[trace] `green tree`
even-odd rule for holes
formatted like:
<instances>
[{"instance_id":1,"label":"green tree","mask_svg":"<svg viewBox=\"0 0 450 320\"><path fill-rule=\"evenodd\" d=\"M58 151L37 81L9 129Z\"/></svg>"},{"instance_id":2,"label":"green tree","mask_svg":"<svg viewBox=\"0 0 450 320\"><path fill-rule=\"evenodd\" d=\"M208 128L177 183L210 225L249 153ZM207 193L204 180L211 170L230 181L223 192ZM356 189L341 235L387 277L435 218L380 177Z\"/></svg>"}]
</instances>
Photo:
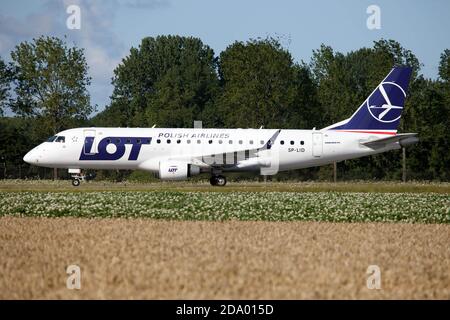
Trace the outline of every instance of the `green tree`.
<instances>
[{"instance_id":1,"label":"green tree","mask_svg":"<svg viewBox=\"0 0 450 320\"><path fill-rule=\"evenodd\" d=\"M447 138L450 134L450 85L449 80L450 58L450 50L446 49L441 55L439 67L439 75L440 79L434 80L426 79L421 75L412 82L404 113L404 118L401 124L404 131L411 132L418 132L420 141L414 148L408 149L408 165L410 169L409 175L413 178L420 179L431 179L446 180L450 179L450 169L448 165L450 162L450 143Z\"/></svg>"},{"instance_id":2,"label":"green tree","mask_svg":"<svg viewBox=\"0 0 450 320\"><path fill-rule=\"evenodd\" d=\"M0 57L0 116L3 115L3 110L8 106L9 106L10 99L10 95L11 83L13 79L13 73L11 69Z\"/></svg>"},{"instance_id":3,"label":"green tree","mask_svg":"<svg viewBox=\"0 0 450 320\"><path fill-rule=\"evenodd\" d=\"M448 165L450 162L450 143L447 138L450 134L450 107L446 92L445 83L423 78L421 75L413 84L411 89L410 104L411 106L405 126L408 131L418 132L420 141L414 148L408 149L408 164L410 168L410 174L412 178L421 179L431 179L446 180L450 179L450 169Z\"/></svg>"},{"instance_id":4,"label":"green tree","mask_svg":"<svg viewBox=\"0 0 450 320\"><path fill-rule=\"evenodd\" d=\"M218 83L214 53L212 49L202 43L200 39L189 37L171 36L145 37L138 48L131 48L130 53L114 71L114 77L112 82L114 86L111 105L94 119L94 123L121 126L150 126L154 124L160 126L183 127L192 127L193 120L201 119L204 110L214 97L218 89Z\"/></svg>"},{"instance_id":5,"label":"green tree","mask_svg":"<svg viewBox=\"0 0 450 320\"><path fill-rule=\"evenodd\" d=\"M441 54L439 68L439 75L442 80L446 82L450 82L450 49L445 49L443 53Z\"/></svg>"},{"instance_id":6,"label":"green tree","mask_svg":"<svg viewBox=\"0 0 450 320\"><path fill-rule=\"evenodd\" d=\"M24 155L40 141L34 134L35 130L33 128L40 125L33 118L14 117L0 117L0 177L17 177L27 175L26 169L30 167L26 164L24 164L22 159ZM24 169L21 173L18 171Z\"/></svg>"},{"instance_id":7,"label":"green tree","mask_svg":"<svg viewBox=\"0 0 450 320\"><path fill-rule=\"evenodd\" d=\"M217 110L222 121L221 125L228 127L258 127L262 125L269 128L293 128L307 125L308 115L313 114L315 91L307 66L295 64L291 55L276 39L270 38L262 40L252 40L245 42L235 42L219 55L219 74L223 91L217 102Z\"/></svg>"},{"instance_id":8,"label":"green tree","mask_svg":"<svg viewBox=\"0 0 450 320\"><path fill-rule=\"evenodd\" d=\"M39 119L42 135L52 134L56 133L80 120L84 120L93 110L90 104L90 99L87 89L91 79L88 75L88 68L83 50L75 47L68 47L63 40L55 37L41 37L30 42L25 41L18 45L11 54L16 74L15 91L17 97L12 106L12 110L20 115Z\"/></svg>"}]
</instances>

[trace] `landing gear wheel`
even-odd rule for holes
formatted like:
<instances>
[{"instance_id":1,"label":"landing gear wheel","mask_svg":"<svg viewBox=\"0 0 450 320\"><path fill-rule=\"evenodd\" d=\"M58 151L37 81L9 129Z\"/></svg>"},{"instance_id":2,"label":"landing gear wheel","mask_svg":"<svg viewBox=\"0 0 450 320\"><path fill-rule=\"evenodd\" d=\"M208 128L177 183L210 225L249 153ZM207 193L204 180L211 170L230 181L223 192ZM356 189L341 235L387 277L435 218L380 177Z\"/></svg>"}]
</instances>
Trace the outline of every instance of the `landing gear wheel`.
<instances>
[{"instance_id":1,"label":"landing gear wheel","mask_svg":"<svg viewBox=\"0 0 450 320\"><path fill-rule=\"evenodd\" d=\"M78 179L72 179L72 185L75 186L75 187L80 185L80 180Z\"/></svg>"},{"instance_id":2,"label":"landing gear wheel","mask_svg":"<svg viewBox=\"0 0 450 320\"><path fill-rule=\"evenodd\" d=\"M218 186L225 186L226 184L226 178L224 176L218 175L220 176L215 177L217 187Z\"/></svg>"},{"instance_id":3,"label":"landing gear wheel","mask_svg":"<svg viewBox=\"0 0 450 320\"><path fill-rule=\"evenodd\" d=\"M226 184L226 180L225 176L219 175L212 175L210 179L210 184L213 186L225 186Z\"/></svg>"}]
</instances>

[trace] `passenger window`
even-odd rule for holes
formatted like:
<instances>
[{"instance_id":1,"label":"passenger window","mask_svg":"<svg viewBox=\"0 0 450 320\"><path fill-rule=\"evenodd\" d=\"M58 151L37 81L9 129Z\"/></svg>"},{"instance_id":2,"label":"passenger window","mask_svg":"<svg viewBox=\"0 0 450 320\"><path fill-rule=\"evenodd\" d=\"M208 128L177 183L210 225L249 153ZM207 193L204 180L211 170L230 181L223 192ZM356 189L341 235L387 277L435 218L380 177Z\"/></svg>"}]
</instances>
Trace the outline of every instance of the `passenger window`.
<instances>
[{"instance_id":1,"label":"passenger window","mask_svg":"<svg viewBox=\"0 0 450 320\"><path fill-rule=\"evenodd\" d=\"M131 143L131 139L127 139L126 141L128 145L129 144ZM158 144L160 141L161 140L158 140Z\"/></svg>"},{"instance_id":2,"label":"passenger window","mask_svg":"<svg viewBox=\"0 0 450 320\"><path fill-rule=\"evenodd\" d=\"M116 144L120 144L121 143L121 139L116 139Z\"/></svg>"},{"instance_id":3,"label":"passenger window","mask_svg":"<svg viewBox=\"0 0 450 320\"><path fill-rule=\"evenodd\" d=\"M177 142L177 144L180 144L181 142L182 141L178 139Z\"/></svg>"},{"instance_id":4,"label":"passenger window","mask_svg":"<svg viewBox=\"0 0 450 320\"><path fill-rule=\"evenodd\" d=\"M220 145L221 144L224 142L221 140L218 141Z\"/></svg>"},{"instance_id":5,"label":"passenger window","mask_svg":"<svg viewBox=\"0 0 450 320\"><path fill-rule=\"evenodd\" d=\"M167 144L170 144L171 142L171 140L169 139L167 139Z\"/></svg>"},{"instance_id":6,"label":"passenger window","mask_svg":"<svg viewBox=\"0 0 450 320\"><path fill-rule=\"evenodd\" d=\"M253 144L253 140L251 140L248 142L252 145Z\"/></svg>"},{"instance_id":7,"label":"passenger window","mask_svg":"<svg viewBox=\"0 0 450 320\"><path fill-rule=\"evenodd\" d=\"M138 139L136 140L137 144L141 144L141 139Z\"/></svg>"},{"instance_id":8,"label":"passenger window","mask_svg":"<svg viewBox=\"0 0 450 320\"><path fill-rule=\"evenodd\" d=\"M261 145L264 145L264 141L262 139L260 142Z\"/></svg>"},{"instance_id":9,"label":"passenger window","mask_svg":"<svg viewBox=\"0 0 450 320\"><path fill-rule=\"evenodd\" d=\"M300 141L300 144L303 145L304 145L304 141Z\"/></svg>"},{"instance_id":10,"label":"passenger window","mask_svg":"<svg viewBox=\"0 0 450 320\"><path fill-rule=\"evenodd\" d=\"M212 144L213 141L211 140L209 140L209 144Z\"/></svg>"},{"instance_id":11,"label":"passenger window","mask_svg":"<svg viewBox=\"0 0 450 320\"><path fill-rule=\"evenodd\" d=\"M294 145L294 141L290 141L290 144L293 145Z\"/></svg>"},{"instance_id":12,"label":"passenger window","mask_svg":"<svg viewBox=\"0 0 450 320\"><path fill-rule=\"evenodd\" d=\"M157 139L157 144L160 144L161 142L161 140L159 139Z\"/></svg>"},{"instance_id":13,"label":"passenger window","mask_svg":"<svg viewBox=\"0 0 450 320\"><path fill-rule=\"evenodd\" d=\"M229 144L232 144L234 142L231 140L229 140Z\"/></svg>"},{"instance_id":14,"label":"passenger window","mask_svg":"<svg viewBox=\"0 0 450 320\"><path fill-rule=\"evenodd\" d=\"M191 140L187 140L187 144L190 144L191 142Z\"/></svg>"},{"instance_id":15,"label":"passenger window","mask_svg":"<svg viewBox=\"0 0 450 320\"><path fill-rule=\"evenodd\" d=\"M284 140L281 140L280 143L282 145L284 145Z\"/></svg>"},{"instance_id":16,"label":"passenger window","mask_svg":"<svg viewBox=\"0 0 450 320\"><path fill-rule=\"evenodd\" d=\"M197 140L197 144L200 144L201 142L201 140Z\"/></svg>"},{"instance_id":17,"label":"passenger window","mask_svg":"<svg viewBox=\"0 0 450 320\"><path fill-rule=\"evenodd\" d=\"M242 144L244 142L241 140L239 140L239 144Z\"/></svg>"}]
</instances>

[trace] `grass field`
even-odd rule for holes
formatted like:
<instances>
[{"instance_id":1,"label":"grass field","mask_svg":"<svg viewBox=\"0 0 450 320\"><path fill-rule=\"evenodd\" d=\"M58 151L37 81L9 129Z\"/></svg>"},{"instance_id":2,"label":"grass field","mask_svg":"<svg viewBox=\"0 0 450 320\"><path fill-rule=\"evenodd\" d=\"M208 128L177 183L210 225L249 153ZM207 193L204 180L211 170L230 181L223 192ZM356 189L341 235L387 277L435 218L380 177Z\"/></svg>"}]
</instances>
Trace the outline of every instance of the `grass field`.
<instances>
[{"instance_id":1,"label":"grass field","mask_svg":"<svg viewBox=\"0 0 450 320\"><path fill-rule=\"evenodd\" d=\"M444 183L234 183L222 188L214 188L204 183L167 183L139 184L96 182L74 188L66 181L0 181L0 283L2 299L31 298L101 298L164 298L175 299L218 298L253 299L366 298L370 299L389 298L429 298L450 299L450 186ZM82 290L66 289L66 267L71 264L80 265L82 272ZM381 268L382 290L370 290L366 288L367 267L374 264Z\"/></svg>"},{"instance_id":2,"label":"grass field","mask_svg":"<svg viewBox=\"0 0 450 320\"><path fill-rule=\"evenodd\" d=\"M56 181L48 180L0 180L0 191L46 191L57 192L68 191L75 192L98 191L161 191L202 192L262 192L266 191L275 192L327 192L331 191L342 192L368 192L401 193L409 192L414 193L437 193L450 194L450 183L418 182L410 182L406 183L394 182L369 182L363 181L330 183L332 182L269 182L265 183L261 182L230 182L224 187L212 187L207 181L193 182L167 182L145 183L97 181L90 181L82 184L78 187L73 187L69 180L60 180Z\"/></svg>"}]
</instances>

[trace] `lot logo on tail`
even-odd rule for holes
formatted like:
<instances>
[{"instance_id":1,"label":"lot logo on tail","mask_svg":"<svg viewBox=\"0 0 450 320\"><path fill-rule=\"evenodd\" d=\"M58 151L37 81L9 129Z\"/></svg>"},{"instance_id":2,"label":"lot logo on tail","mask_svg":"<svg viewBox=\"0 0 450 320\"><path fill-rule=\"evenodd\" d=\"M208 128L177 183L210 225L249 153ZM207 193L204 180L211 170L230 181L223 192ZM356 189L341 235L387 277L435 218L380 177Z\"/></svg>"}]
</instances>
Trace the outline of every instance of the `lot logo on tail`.
<instances>
[{"instance_id":1,"label":"lot logo on tail","mask_svg":"<svg viewBox=\"0 0 450 320\"><path fill-rule=\"evenodd\" d=\"M396 121L400 118L404 103L406 95L405 91L397 84L392 82L382 82L378 87L375 92L371 95L367 101L367 105L369 113L374 117L377 121L385 123L390 123Z\"/></svg>"}]
</instances>

